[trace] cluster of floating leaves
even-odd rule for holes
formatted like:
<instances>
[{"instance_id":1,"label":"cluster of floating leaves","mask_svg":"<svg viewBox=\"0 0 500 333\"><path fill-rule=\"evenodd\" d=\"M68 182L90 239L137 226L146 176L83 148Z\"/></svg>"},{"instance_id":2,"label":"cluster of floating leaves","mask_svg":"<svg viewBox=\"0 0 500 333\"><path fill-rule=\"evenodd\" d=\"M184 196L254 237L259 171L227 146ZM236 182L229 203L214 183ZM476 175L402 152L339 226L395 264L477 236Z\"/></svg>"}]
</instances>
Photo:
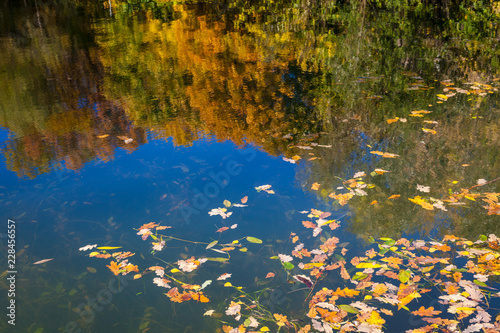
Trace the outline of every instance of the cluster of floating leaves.
<instances>
[{"instance_id":1,"label":"cluster of floating leaves","mask_svg":"<svg viewBox=\"0 0 500 333\"><path fill-rule=\"evenodd\" d=\"M135 254L130 252L110 252L121 247L89 245L82 247L81 251L95 250L88 256L113 260L107 266L114 275L135 272L134 279L150 276L154 285L169 290L164 294L174 303L190 301L210 303L208 294L217 287L213 280L223 287L234 288L236 295L224 307L225 318L221 319L222 331L227 333L280 331L311 332L380 332L390 330L385 321L397 311L404 311L421 318L421 326L406 331L410 333L467 331L500 332L500 316L493 318L489 300L500 295L494 284L500 272L500 241L494 234L474 242L453 236L445 236L441 241L433 241L381 238L361 256L347 257L348 245L332 234L340 225L339 219L334 219L330 213L313 209L302 212L304 230L290 233L290 253L278 253L270 258L278 262L291 283L304 284L306 306L302 314L271 312L246 288L228 282L232 275L225 265L218 275L208 277L198 271L207 262L218 263L231 261L230 252L237 249L245 254L248 250L244 243L263 244L262 240L249 235L229 242L221 242L222 232L219 228L219 239L204 243L185 240L164 233L172 228L153 222L147 223L137 229L137 234L145 241L151 241L151 251L156 261L162 260L166 265L154 265L141 270L127 260ZM165 262L156 255L166 248L168 239L204 245L206 255L185 257L174 262ZM352 196L365 194L373 186L362 181L367 174L360 172L344 183L342 189ZM439 299L440 308L428 307L417 302L425 296ZM247 195L236 205L225 199L221 211L235 207L244 207L248 200ZM217 314L215 309L208 309L203 315L219 318L224 314ZM255 190L274 194L270 185L262 185ZM276 272L268 272L264 279L272 279ZM418 190L427 193L427 187L419 185ZM215 257L208 254L222 253L225 257ZM212 213L220 216L223 222L230 217ZM332 198L346 194L334 194ZM229 323L232 318L237 325Z\"/></svg>"},{"instance_id":2,"label":"cluster of floating leaves","mask_svg":"<svg viewBox=\"0 0 500 333\"><path fill-rule=\"evenodd\" d=\"M427 196L417 195L412 198L408 198L408 200L427 210L432 210L437 209L447 211L446 206L467 206L467 201L476 202L478 198L484 203L483 208L487 210L487 215L500 215L500 193L488 192L474 192L473 189L500 179L498 178L488 182L483 179L478 180L478 184L468 188L463 188L459 191L450 193L444 196L439 199L429 195ZM342 206L346 205L348 201L356 196L364 196L368 194L367 189L375 188L375 185L363 181L364 177L368 175L362 171L353 175L353 178L343 181L341 186L339 186L335 189L341 191L341 193L334 192L329 192L325 189L321 190L321 184L316 182L311 185L311 190L318 191L325 191L325 196L333 199ZM416 190L428 194L431 190L430 186L421 185L417 185ZM377 168L369 174L373 177L383 174L390 171ZM388 200L400 198L400 194L392 194L387 198ZM371 152L382 156L389 153L376 152ZM377 201L373 201L371 204L377 203Z\"/></svg>"},{"instance_id":3,"label":"cluster of floating leaves","mask_svg":"<svg viewBox=\"0 0 500 333\"><path fill-rule=\"evenodd\" d=\"M431 241L382 238L362 256L357 256L350 259L344 258L347 251L346 244L340 244L337 237L321 237L317 248L308 250L295 232L290 236L295 246L290 255L281 253L271 258L280 261L285 271L295 280L303 284L310 290L307 314L311 322L301 327L281 314L273 314L266 319L274 321L277 326L300 332L383 332L391 329L384 327L387 318L394 316L395 311L406 311L421 318L422 326L406 331L410 333L435 332L496 332L500 331L500 316L492 318L489 299L500 296L500 292L492 286L500 273L499 239L495 235L485 236L475 242L449 235L438 241ZM312 209L311 212L303 212L316 221L303 221L304 227L312 229L314 238L319 235L318 226L329 225L333 231L338 225L338 221L327 219L330 214ZM262 309L255 310L255 301L247 303L232 301L225 313L240 321L243 305L247 311L246 318L262 317ZM255 332L248 319L237 327L227 325L223 327L224 333ZM422 298L427 293L429 298L438 298L440 310L418 304L418 299ZM332 274L336 270L344 282L334 288L327 276ZM259 331L268 331L267 326Z\"/></svg>"}]
</instances>

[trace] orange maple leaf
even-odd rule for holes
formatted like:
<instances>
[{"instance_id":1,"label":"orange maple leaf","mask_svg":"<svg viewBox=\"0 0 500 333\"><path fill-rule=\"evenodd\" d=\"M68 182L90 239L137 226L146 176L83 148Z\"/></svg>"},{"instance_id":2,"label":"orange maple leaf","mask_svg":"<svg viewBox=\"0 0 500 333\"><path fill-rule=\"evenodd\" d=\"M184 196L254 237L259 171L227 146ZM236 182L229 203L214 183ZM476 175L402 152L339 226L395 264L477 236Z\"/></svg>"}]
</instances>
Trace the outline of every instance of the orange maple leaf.
<instances>
[{"instance_id":1,"label":"orange maple leaf","mask_svg":"<svg viewBox=\"0 0 500 333\"><path fill-rule=\"evenodd\" d=\"M316 182L312 184L311 189L314 190L319 190L320 186L320 184Z\"/></svg>"},{"instance_id":2,"label":"orange maple leaf","mask_svg":"<svg viewBox=\"0 0 500 333\"><path fill-rule=\"evenodd\" d=\"M359 291L347 288L342 289L342 291L338 286L337 290L332 293L332 295L335 295L341 297L353 297L359 295L360 292Z\"/></svg>"},{"instance_id":3,"label":"orange maple leaf","mask_svg":"<svg viewBox=\"0 0 500 333\"><path fill-rule=\"evenodd\" d=\"M110 265L106 265L113 273L115 275L119 275L121 273L121 269L120 265L116 262L111 260Z\"/></svg>"},{"instance_id":4,"label":"orange maple leaf","mask_svg":"<svg viewBox=\"0 0 500 333\"><path fill-rule=\"evenodd\" d=\"M421 306L418 310L410 312L413 314L417 316L428 317L440 314L442 312L440 311L435 311L433 307L430 307L427 309L426 310L424 306Z\"/></svg>"},{"instance_id":5,"label":"orange maple leaf","mask_svg":"<svg viewBox=\"0 0 500 333\"><path fill-rule=\"evenodd\" d=\"M404 261L400 258L396 257L389 257L381 259L381 261L387 262L389 266L394 268L399 269L399 264L400 266L403 262Z\"/></svg>"},{"instance_id":6,"label":"orange maple leaf","mask_svg":"<svg viewBox=\"0 0 500 333\"><path fill-rule=\"evenodd\" d=\"M143 229L151 229L158 226L158 224L154 222L151 222L143 225L139 228L140 230Z\"/></svg>"},{"instance_id":7,"label":"orange maple leaf","mask_svg":"<svg viewBox=\"0 0 500 333\"><path fill-rule=\"evenodd\" d=\"M317 227L315 223L308 221L302 221L302 224L305 226L303 227L315 229Z\"/></svg>"},{"instance_id":8,"label":"orange maple leaf","mask_svg":"<svg viewBox=\"0 0 500 333\"><path fill-rule=\"evenodd\" d=\"M223 233L221 232L225 231L230 229L227 227L223 227L219 228L216 232L218 232Z\"/></svg>"},{"instance_id":9,"label":"orange maple leaf","mask_svg":"<svg viewBox=\"0 0 500 333\"><path fill-rule=\"evenodd\" d=\"M201 292L197 293L192 294L192 299L195 300L196 300L202 303L206 303L209 302L209 299Z\"/></svg>"}]
</instances>

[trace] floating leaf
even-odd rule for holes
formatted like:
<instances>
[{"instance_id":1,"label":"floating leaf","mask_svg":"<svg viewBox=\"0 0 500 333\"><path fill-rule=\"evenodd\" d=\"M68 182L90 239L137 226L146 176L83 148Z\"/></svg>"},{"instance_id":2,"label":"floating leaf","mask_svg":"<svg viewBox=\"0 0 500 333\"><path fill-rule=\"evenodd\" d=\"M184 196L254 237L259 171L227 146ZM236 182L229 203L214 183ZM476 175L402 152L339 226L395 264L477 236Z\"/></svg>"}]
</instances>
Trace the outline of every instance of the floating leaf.
<instances>
[{"instance_id":1,"label":"floating leaf","mask_svg":"<svg viewBox=\"0 0 500 333\"><path fill-rule=\"evenodd\" d=\"M102 250L110 250L122 248L121 246L115 247L108 246L104 246L102 247L97 247L97 249Z\"/></svg>"},{"instance_id":2,"label":"floating leaf","mask_svg":"<svg viewBox=\"0 0 500 333\"><path fill-rule=\"evenodd\" d=\"M425 133L435 134L438 132L432 129L426 128L422 128L422 131L427 132Z\"/></svg>"},{"instance_id":3,"label":"floating leaf","mask_svg":"<svg viewBox=\"0 0 500 333\"><path fill-rule=\"evenodd\" d=\"M216 257L207 257L206 259L209 261L220 262L224 262L229 260L228 258Z\"/></svg>"},{"instance_id":4,"label":"floating leaf","mask_svg":"<svg viewBox=\"0 0 500 333\"><path fill-rule=\"evenodd\" d=\"M283 267L287 270L291 270L295 267L292 263L288 262L284 262L283 264L282 262Z\"/></svg>"},{"instance_id":5,"label":"floating leaf","mask_svg":"<svg viewBox=\"0 0 500 333\"><path fill-rule=\"evenodd\" d=\"M391 153L385 152L376 151L372 151L369 153L379 155L385 158L395 158L399 156L399 155Z\"/></svg>"},{"instance_id":6,"label":"floating leaf","mask_svg":"<svg viewBox=\"0 0 500 333\"><path fill-rule=\"evenodd\" d=\"M407 283L410 279L411 278L411 274L410 271L406 270L400 270L399 274L398 275L399 280L403 283Z\"/></svg>"},{"instance_id":7,"label":"floating leaf","mask_svg":"<svg viewBox=\"0 0 500 333\"><path fill-rule=\"evenodd\" d=\"M429 317L440 314L442 312L440 311L436 311L435 312L434 307L430 307L427 309L426 310L424 306L422 306L416 311L412 311L411 313L417 316L428 317Z\"/></svg>"},{"instance_id":8,"label":"floating leaf","mask_svg":"<svg viewBox=\"0 0 500 333\"><path fill-rule=\"evenodd\" d=\"M49 259L45 259L32 263L35 265L42 264L50 261L54 259L55 258L51 258Z\"/></svg>"},{"instance_id":9,"label":"floating leaf","mask_svg":"<svg viewBox=\"0 0 500 333\"><path fill-rule=\"evenodd\" d=\"M218 240L214 240L216 241L213 241L207 245L206 249L209 249L216 245L218 242Z\"/></svg>"},{"instance_id":10,"label":"floating leaf","mask_svg":"<svg viewBox=\"0 0 500 333\"><path fill-rule=\"evenodd\" d=\"M224 206L228 208L231 207L231 202L228 200L224 200L223 202Z\"/></svg>"},{"instance_id":11,"label":"floating leaf","mask_svg":"<svg viewBox=\"0 0 500 333\"><path fill-rule=\"evenodd\" d=\"M349 305L345 304L341 304L337 307L349 313L355 314L359 313L359 310Z\"/></svg>"},{"instance_id":12,"label":"floating leaf","mask_svg":"<svg viewBox=\"0 0 500 333\"><path fill-rule=\"evenodd\" d=\"M262 244L262 240L259 239L255 237L249 236L247 236L246 239L248 242L259 244Z\"/></svg>"}]
</instances>

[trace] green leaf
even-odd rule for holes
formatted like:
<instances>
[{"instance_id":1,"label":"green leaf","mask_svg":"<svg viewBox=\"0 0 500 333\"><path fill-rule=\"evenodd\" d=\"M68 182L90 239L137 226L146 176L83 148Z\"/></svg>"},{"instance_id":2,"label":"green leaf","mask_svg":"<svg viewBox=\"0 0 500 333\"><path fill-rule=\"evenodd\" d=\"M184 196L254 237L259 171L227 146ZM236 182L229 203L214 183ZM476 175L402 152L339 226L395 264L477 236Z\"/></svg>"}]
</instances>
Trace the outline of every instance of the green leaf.
<instances>
[{"instance_id":1,"label":"green leaf","mask_svg":"<svg viewBox=\"0 0 500 333\"><path fill-rule=\"evenodd\" d=\"M224 206L228 208L231 207L231 202L228 200L224 200L223 202Z\"/></svg>"},{"instance_id":2,"label":"green leaf","mask_svg":"<svg viewBox=\"0 0 500 333\"><path fill-rule=\"evenodd\" d=\"M218 240L214 240L216 241L213 241L207 245L206 249L209 249L216 245L218 242Z\"/></svg>"},{"instance_id":3,"label":"green leaf","mask_svg":"<svg viewBox=\"0 0 500 333\"><path fill-rule=\"evenodd\" d=\"M488 285L480 281L475 279L476 280L473 280L474 283L480 286L484 287L488 287Z\"/></svg>"},{"instance_id":4,"label":"green leaf","mask_svg":"<svg viewBox=\"0 0 500 333\"><path fill-rule=\"evenodd\" d=\"M248 250L245 246L244 248L240 248L239 251L242 252L247 252Z\"/></svg>"},{"instance_id":5,"label":"green leaf","mask_svg":"<svg viewBox=\"0 0 500 333\"><path fill-rule=\"evenodd\" d=\"M252 243L261 244L262 244L262 240L259 239L254 237L249 236L245 238L247 239L246 240Z\"/></svg>"},{"instance_id":6,"label":"green leaf","mask_svg":"<svg viewBox=\"0 0 500 333\"><path fill-rule=\"evenodd\" d=\"M488 237L485 235L480 235L479 240L483 241L484 242L488 240Z\"/></svg>"},{"instance_id":7,"label":"green leaf","mask_svg":"<svg viewBox=\"0 0 500 333\"><path fill-rule=\"evenodd\" d=\"M366 274L361 274L359 275L353 275L355 276L351 279L356 280L362 280L366 278L367 277L369 276Z\"/></svg>"},{"instance_id":8,"label":"green leaf","mask_svg":"<svg viewBox=\"0 0 500 333\"><path fill-rule=\"evenodd\" d=\"M288 262L284 262L283 264L282 262L283 267L287 270L291 270L295 267L294 266L292 263Z\"/></svg>"},{"instance_id":9,"label":"green leaf","mask_svg":"<svg viewBox=\"0 0 500 333\"><path fill-rule=\"evenodd\" d=\"M108 246L105 246L101 247L97 247L97 249L102 250L110 250L117 249L121 248L121 246L115 247Z\"/></svg>"},{"instance_id":10,"label":"green leaf","mask_svg":"<svg viewBox=\"0 0 500 333\"><path fill-rule=\"evenodd\" d=\"M270 258L270 259L274 259L275 260L280 258L277 256L273 256L271 257Z\"/></svg>"},{"instance_id":11,"label":"green leaf","mask_svg":"<svg viewBox=\"0 0 500 333\"><path fill-rule=\"evenodd\" d=\"M208 257L206 258L208 261L223 262L230 260L228 258L216 257Z\"/></svg>"},{"instance_id":12,"label":"green leaf","mask_svg":"<svg viewBox=\"0 0 500 333\"><path fill-rule=\"evenodd\" d=\"M343 304L338 305L339 308L349 313L356 314L360 312L355 308L349 305Z\"/></svg>"},{"instance_id":13,"label":"green leaf","mask_svg":"<svg viewBox=\"0 0 500 333\"><path fill-rule=\"evenodd\" d=\"M381 265L376 262L366 262L362 263L358 263L360 264L356 265L356 268L364 268L362 269L371 268L378 268L382 267Z\"/></svg>"},{"instance_id":14,"label":"green leaf","mask_svg":"<svg viewBox=\"0 0 500 333\"><path fill-rule=\"evenodd\" d=\"M149 324L150 322L148 321L143 322L139 327L139 330L145 329Z\"/></svg>"},{"instance_id":15,"label":"green leaf","mask_svg":"<svg viewBox=\"0 0 500 333\"><path fill-rule=\"evenodd\" d=\"M411 272L408 270L400 270L398 277L401 283L407 283L409 280L411 276Z\"/></svg>"}]
</instances>

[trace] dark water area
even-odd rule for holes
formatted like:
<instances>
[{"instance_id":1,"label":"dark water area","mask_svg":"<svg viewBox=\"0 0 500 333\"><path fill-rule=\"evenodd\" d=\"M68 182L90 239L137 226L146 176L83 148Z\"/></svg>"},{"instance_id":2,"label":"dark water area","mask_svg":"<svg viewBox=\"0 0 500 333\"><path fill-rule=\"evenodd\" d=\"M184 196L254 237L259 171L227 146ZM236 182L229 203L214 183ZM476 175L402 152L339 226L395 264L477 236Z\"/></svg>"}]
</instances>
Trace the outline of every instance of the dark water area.
<instances>
[{"instance_id":1,"label":"dark water area","mask_svg":"<svg viewBox=\"0 0 500 333\"><path fill-rule=\"evenodd\" d=\"M423 328L417 332L499 330L497 291L500 268L497 236L499 232L500 137L498 28L500 8L497 2L429 3L304 1L270 2L127 2L111 0L99 3L6 2L0 13L0 178L1 266L2 332L299 332L328 332L332 331L403 332ZM432 328L425 315L411 314L422 306L442 312ZM323 300L320 293L339 288L361 291L359 295L328 294ZM393 313L377 312L382 303L394 306ZM168 287L155 285L154 277L168 279ZM477 260L478 270L460 268L468 263ZM14 318L8 307L15 300ZM406 243L402 238L428 243ZM373 248L381 258L367 254ZM448 293L456 299L443 301Z\"/></svg>"}]
</instances>

